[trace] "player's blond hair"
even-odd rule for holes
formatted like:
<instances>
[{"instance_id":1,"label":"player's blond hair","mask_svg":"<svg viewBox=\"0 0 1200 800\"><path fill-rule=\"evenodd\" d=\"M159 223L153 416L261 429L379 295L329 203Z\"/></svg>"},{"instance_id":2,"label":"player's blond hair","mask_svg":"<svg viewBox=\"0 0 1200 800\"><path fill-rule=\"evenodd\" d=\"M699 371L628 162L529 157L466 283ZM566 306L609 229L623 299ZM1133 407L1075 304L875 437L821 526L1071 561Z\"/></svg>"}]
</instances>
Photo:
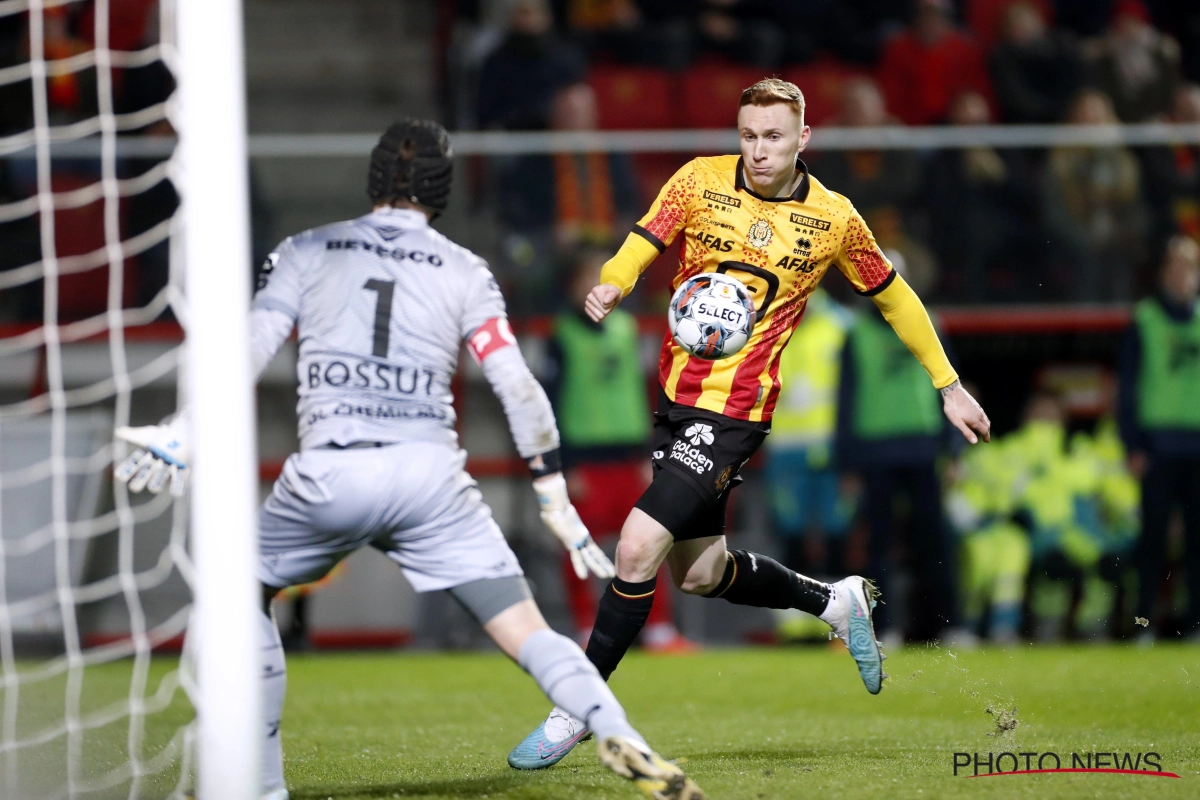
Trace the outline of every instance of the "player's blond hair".
<instances>
[{"instance_id":1,"label":"player's blond hair","mask_svg":"<svg viewBox=\"0 0 1200 800\"><path fill-rule=\"evenodd\" d=\"M805 106L804 96L800 89L794 84L779 78L772 77L763 79L744 90L740 97L739 108L749 105L762 106L768 106L778 104L784 104L790 107L799 117L803 122Z\"/></svg>"}]
</instances>

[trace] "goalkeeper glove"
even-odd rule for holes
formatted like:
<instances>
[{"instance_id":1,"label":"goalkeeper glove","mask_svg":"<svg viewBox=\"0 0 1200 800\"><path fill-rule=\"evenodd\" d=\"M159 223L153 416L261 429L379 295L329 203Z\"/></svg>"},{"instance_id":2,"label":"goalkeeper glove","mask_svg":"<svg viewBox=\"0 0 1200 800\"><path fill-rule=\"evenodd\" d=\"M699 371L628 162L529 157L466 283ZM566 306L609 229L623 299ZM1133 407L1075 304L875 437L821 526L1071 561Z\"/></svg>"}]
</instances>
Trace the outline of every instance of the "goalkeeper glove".
<instances>
[{"instance_id":1,"label":"goalkeeper glove","mask_svg":"<svg viewBox=\"0 0 1200 800\"><path fill-rule=\"evenodd\" d=\"M567 495L566 482L561 472L533 480L533 486L538 498L541 517L543 521L568 550L576 574L581 580L586 578L589 570L601 579L611 579L617 574L614 565L593 540Z\"/></svg>"},{"instance_id":2,"label":"goalkeeper glove","mask_svg":"<svg viewBox=\"0 0 1200 800\"><path fill-rule=\"evenodd\" d=\"M159 494L169 481L171 495L183 496L189 472L190 454L188 420L186 412L178 415L170 423L143 427L120 427L114 432L117 438L134 444L137 448L114 469L114 476L117 480L128 484L129 491L137 493L145 489L155 494Z\"/></svg>"}]
</instances>

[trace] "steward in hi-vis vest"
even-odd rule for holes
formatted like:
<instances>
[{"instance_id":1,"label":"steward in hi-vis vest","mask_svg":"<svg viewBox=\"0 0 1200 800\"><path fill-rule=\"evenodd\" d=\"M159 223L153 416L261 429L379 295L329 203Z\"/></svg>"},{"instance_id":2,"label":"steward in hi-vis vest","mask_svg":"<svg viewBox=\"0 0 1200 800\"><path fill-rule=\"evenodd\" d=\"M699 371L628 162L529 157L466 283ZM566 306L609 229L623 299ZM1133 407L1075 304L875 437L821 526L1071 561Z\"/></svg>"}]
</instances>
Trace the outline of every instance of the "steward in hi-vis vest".
<instances>
[{"instance_id":1,"label":"steward in hi-vis vest","mask_svg":"<svg viewBox=\"0 0 1200 800\"><path fill-rule=\"evenodd\" d=\"M623 311L616 311L600 323L592 322L576 312L565 312L557 316L554 323L554 342L560 352L556 411L564 449L572 451L602 447L634 448L639 457L650 433L650 417L645 380L639 361L639 347L636 318Z\"/></svg>"},{"instance_id":2,"label":"steward in hi-vis vest","mask_svg":"<svg viewBox=\"0 0 1200 800\"><path fill-rule=\"evenodd\" d=\"M857 312L843 351L838 396L837 460L840 468L861 476L864 512L869 526L869 556L872 574L883 589L897 570L893 552L895 494L904 493L911 507L908 548L920 599L913 603L905 634L919 639L934 636L947 618L957 624L952 556L953 544L942 516L940 480L935 465L946 429L939 394L930 384L926 372L875 307ZM901 635L886 605L876 609L876 626L897 639Z\"/></svg>"},{"instance_id":3,"label":"steward in hi-vis vest","mask_svg":"<svg viewBox=\"0 0 1200 800\"><path fill-rule=\"evenodd\" d=\"M1129 454L1129 470L1142 481L1142 529L1135 555L1139 576L1138 615L1153 622L1141 635L1151 639L1155 634L1155 606L1166 567L1168 521L1174 508L1181 507L1185 525L1184 571L1187 576L1188 607L1179 623L1169 625L1170 634L1186 636L1200 627L1200 314L1197 309L1197 296L1200 291L1200 245L1186 236L1175 236L1168 244L1161 274L1160 293L1137 304L1132 323L1121 346L1118 419L1121 435Z\"/></svg>"}]
</instances>

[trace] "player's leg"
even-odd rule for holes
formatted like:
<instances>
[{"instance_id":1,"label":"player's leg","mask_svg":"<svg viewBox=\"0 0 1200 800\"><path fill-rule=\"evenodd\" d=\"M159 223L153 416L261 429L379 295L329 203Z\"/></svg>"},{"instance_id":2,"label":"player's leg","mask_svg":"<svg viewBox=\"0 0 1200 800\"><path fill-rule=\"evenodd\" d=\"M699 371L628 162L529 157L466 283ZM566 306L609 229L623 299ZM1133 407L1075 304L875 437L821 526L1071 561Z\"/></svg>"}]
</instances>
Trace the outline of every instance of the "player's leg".
<instances>
[{"instance_id":1,"label":"player's leg","mask_svg":"<svg viewBox=\"0 0 1200 800\"><path fill-rule=\"evenodd\" d=\"M259 616L262 669L261 674L265 737L261 753L262 795L271 800L287 800L288 796L283 776L283 756L280 732L282 712L286 691L286 666L283 644L271 608L271 602L280 589L273 587L262 586L262 607Z\"/></svg>"},{"instance_id":2,"label":"player's leg","mask_svg":"<svg viewBox=\"0 0 1200 800\"><path fill-rule=\"evenodd\" d=\"M477 579L449 588L451 595L479 622L504 653L520 665L555 704L572 718L584 721L580 730L565 744L510 756L510 764L519 768L527 762L539 767L558 760L590 731L599 739L599 756L609 768L634 782L649 798L701 800L703 795L678 767L657 756L628 721L624 709L575 641L550 629L532 597L523 575L510 576Z\"/></svg>"},{"instance_id":3,"label":"player's leg","mask_svg":"<svg viewBox=\"0 0 1200 800\"><path fill-rule=\"evenodd\" d=\"M341 559L369 541L363 531L375 507L381 486L344 469L354 456L317 449L291 455L259 515L259 579L263 587L263 600L259 618L262 653L263 746L262 753L262 783L264 800L287 800L284 778L281 725L286 686L286 666L281 638L271 612L271 601L282 588L308 583L324 577Z\"/></svg>"}]
</instances>

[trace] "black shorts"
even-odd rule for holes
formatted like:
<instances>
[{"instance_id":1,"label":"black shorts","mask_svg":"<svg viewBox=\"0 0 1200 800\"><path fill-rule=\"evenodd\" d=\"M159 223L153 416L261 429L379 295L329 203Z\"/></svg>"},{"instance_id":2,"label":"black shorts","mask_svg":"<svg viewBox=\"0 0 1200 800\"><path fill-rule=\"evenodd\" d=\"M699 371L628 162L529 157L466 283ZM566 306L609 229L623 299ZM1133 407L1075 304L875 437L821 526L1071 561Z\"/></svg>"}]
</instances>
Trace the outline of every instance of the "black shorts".
<instances>
[{"instance_id":1,"label":"black shorts","mask_svg":"<svg viewBox=\"0 0 1200 800\"><path fill-rule=\"evenodd\" d=\"M711 411L674 403L660 388L652 440L653 481L635 505L669 530L677 541L720 535L724 532L726 508L730 489L742 480L738 472L764 441L770 430L770 423L738 420Z\"/></svg>"}]
</instances>

